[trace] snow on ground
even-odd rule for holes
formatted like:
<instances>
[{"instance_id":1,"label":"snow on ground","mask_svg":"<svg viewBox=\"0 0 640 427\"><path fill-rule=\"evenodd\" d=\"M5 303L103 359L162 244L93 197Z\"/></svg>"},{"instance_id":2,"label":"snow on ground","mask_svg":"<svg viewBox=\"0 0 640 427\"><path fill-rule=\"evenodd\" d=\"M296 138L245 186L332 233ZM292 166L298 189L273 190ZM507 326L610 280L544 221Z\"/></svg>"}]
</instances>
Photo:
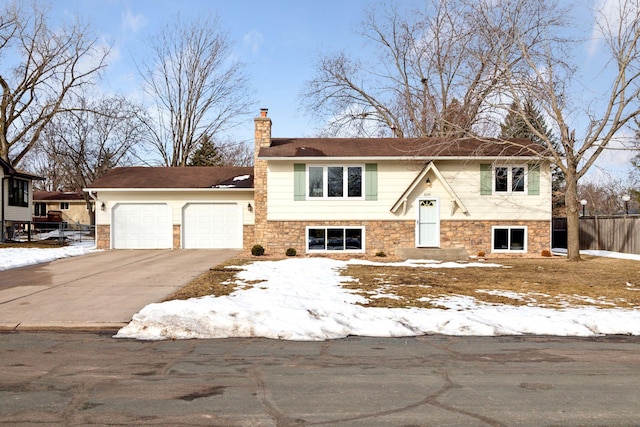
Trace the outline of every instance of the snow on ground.
<instances>
[{"instance_id":1,"label":"snow on ground","mask_svg":"<svg viewBox=\"0 0 640 427\"><path fill-rule=\"evenodd\" d=\"M607 334L623 334L640 335L640 311L623 309L603 309L592 307L553 309L530 306L489 305L466 296L448 296L431 301L444 309L426 309L374 308L357 305L363 298L339 286L346 278L339 275L338 270L350 263L377 264L369 261L343 261L319 258L297 258L278 261L261 261L239 267L238 284L253 283L248 289L237 290L228 296L195 298L148 305L135 315L130 323L119 331L115 337L152 340L159 339L215 338L234 337L261 337L290 340L322 340L342 338L350 335L384 337L415 336L425 334L474 335L480 336L534 334L565 336L589 336ZM489 268L501 268L496 264L477 263L461 264L414 260L395 264L418 268L483 266Z\"/></svg>"},{"instance_id":2,"label":"snow on ground","mask_svg":"<svg viewBox=\"0 0 640 427\"><path fill-rule=\"evenodd\" d=\"M76 243L72 246L68 246L51 248L6 248L0 249L0 270L5 270L24 266L52 261L56 259L82 255L95 251L95 242L88 242Z\"/></svg>"}]
</instances>

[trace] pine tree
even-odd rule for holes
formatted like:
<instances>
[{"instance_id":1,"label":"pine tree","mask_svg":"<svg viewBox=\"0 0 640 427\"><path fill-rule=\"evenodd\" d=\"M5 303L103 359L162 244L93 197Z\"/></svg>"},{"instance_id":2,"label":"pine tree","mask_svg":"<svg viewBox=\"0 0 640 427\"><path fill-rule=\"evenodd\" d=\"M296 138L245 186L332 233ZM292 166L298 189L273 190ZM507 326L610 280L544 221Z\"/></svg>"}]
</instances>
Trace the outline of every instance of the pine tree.
<instances>
[{"instance_id":1,"label":"pine tree","mask_svg":"<svg viewBox=\"0 0 640 427\"><path fill-rule=\"evenodd\" d=\"M222 158L217 148L209 136L205 135L200 146L195 150L188 161L187 166L220 166L224 164Z\"/></svg>"},{"instance_id":2,"label":"pine tree","mask_svg":"<svg viewBox=\"0 0 640 427\"><path fill-rule=\"evenodd\" d=\"M517 101L514 101L509 108L509 112L501 125L501 138L525 138L545 146L545 143L527 124L525 120L519 112L522 111L526 117L528 122L533 124L534 128L541 134L546 135L549 140L553 142L553 150L557 152L561 152L561 147L554 137L545 120L539 108L537 108L531 100L527 99L521 107ZM562 191L565 182L564 175L558 167L554 167L552 173L553 204L554 208L561 208L564 204L564 198Z\"/></svg>"}]
</instances>

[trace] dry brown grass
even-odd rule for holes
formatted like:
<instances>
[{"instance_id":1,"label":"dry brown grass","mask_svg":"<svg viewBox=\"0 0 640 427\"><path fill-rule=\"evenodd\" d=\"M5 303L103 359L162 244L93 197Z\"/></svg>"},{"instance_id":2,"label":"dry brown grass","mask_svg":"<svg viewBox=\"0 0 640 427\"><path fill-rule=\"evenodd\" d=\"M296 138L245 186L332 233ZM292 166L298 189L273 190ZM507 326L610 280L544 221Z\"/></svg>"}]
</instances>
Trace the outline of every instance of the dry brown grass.
<instances>
[{"instance_id":1,"label":"dry brown grass","mask_svg":"<svg viewBox=\"0 0 640 427\"><path fill-rule=\"evenodd\" d=\"M182 300L210 295L217 296L222 296L230 294L237 289L239 285L236 281L235 277L239 269L233 267L246 263L246 260L232 259L225 263L215 267L202 274L179 290L166 297L164 301L179 299Z\"/></svg>"},{"instance_id":2,"label":"dry brown grass","mask_svg":"<svg viewBox=\"0 0 640 427\"><path fill-rule=\"evenodd\" d=\"M34 241L30 242L26 241L7 241L0 243L0 249L3 248L53 248L57 247L66 246L66 244L61 246L58 240L43 240L39 241Z\"/></svg>"},{"instance_id":3,"label":"dry brown grass","mask_svg":"<svg viewBox=\"0 0 640 427\"><path fill-rule=\"evenodd\" d=\"M344 287L368 299L367 307L403 307L442 308L436 300L443 297L456 295L469 296L488 304L529 305L553 308L590 305L605 308L640 308L640 262L636 261L586 256L583 262L569 262L562 258L549 258L492 260L487 262L500 264L504 267L435 268L358 265L348 265L340 273L358 281L350 281L345 277ZM238 258L208 271L166 299L184 299L208 295L225 296L237 289L235 276L238 269L226 268L260 260ZM388 295L389 297L371 298L375 295ZM251 283L242 285L249 287Z\"/></svg>"},{"instance_id":4,"label":"dry brown grass","mask_svg":"<svg viewBox=\"0 0 640 427\"><path fill-rule=\"evenodd\" d=\"M387 266L381 267L350 265L342 271L343 275L359 279L356 283L345 283L344 286L369 299L368 307L440 307L435 300L443 297L455 295L469 296L488 304L529 305L555 308L590 305L605 308L619 307L624 308L640 308L640 263L636 261L593 257L581 262L569 262L562 258L495 260L502 268L477 267L459 268L412 268ZM394 297L370 298L380 294Z\"/></svg>"}]
</instances>

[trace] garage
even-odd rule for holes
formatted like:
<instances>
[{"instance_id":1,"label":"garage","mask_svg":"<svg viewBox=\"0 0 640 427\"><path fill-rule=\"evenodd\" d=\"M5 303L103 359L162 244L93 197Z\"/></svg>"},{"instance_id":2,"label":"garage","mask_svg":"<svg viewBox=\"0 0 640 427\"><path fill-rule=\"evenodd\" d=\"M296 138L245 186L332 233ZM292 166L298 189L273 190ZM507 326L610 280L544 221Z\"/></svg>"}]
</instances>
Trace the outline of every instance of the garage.
<instances>
[{"instance_id":1,"label":"garage","mask_svg":"<svg viewBox=\"0 0 640 427\"><path fill-rule=\"evenodd\" d=\"M163 203L118 203L112 209L112 249L169 249L173 247L172 234L172 218L170 205Z\"/></svg>"},{"instance_id":2,"label":"garage","mask_svg":"<svg viewBox=\"0 0 640 427\"><path fill-rule=\"evenodd\" d=\"M242 248L242 212L237 203L188 203L183 209L183 248L188 249Z\"/></svg>"}]
</instances>

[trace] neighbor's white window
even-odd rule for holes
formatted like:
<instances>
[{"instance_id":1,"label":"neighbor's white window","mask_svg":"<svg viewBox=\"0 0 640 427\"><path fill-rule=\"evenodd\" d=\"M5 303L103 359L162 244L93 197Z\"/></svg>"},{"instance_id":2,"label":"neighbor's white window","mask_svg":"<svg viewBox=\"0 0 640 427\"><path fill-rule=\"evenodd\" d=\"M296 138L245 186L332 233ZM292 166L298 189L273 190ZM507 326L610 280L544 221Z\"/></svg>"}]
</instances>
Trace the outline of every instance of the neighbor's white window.
<instances>
[{"instance_id":1,"label":"neighbor's white window","mask_svg":"<svg viewBox=\"0 0 640 427\"><path fill-rule=\"evenodd\" d=\"M504 166L495 166L493 170L493 182L494 184L493 191L497 193L524 193L526 189L526 165L518 165L508 166Z\"/></svg>"},{"instance_id":2,"label":"neighbor's white window","mask_svg":"<svg viewBox=\"0 0 640 427\"><path fill-rule=\"evenodd\" d=\"M60 202L60 209L63 210L68 210L69 208L69 203L67 202Z\"/></svg>"},{"instance_id":3,"label":"neighbor's white window","mask_svg":"<svg viewBox=\"0 0 640 427\"><path fill-rule=\"evenodd\" d=\"M527 252L527 227L519 226L504 227L502 226L494 226L492 229L492 252Z\"/></svg>"},{"instance_id":4,"label":"neighbor's white window","mask_svg":"<svg viewBox=\"0 0 640 427\"><path fill-rule=\"evenodd\" d=\"M307 193L309 198L348 198L350 199L363 197L363 175L364 165L351 165L347 166L339 165L315 166L309 165L307 168Z\"/></svg>"},{"instance_id":5,"label":"neighbor's white window","mask_svg":"<svg viewBox=\"0 0 640 427\"><path fill-rule=\"evenodd\" d=\"M360 252L364 252L364 238L365 236L364 227L314 227L310 226L306 228L306 247L308 252L326 252L339 251Z\"/></svg>"}]
</instances>

